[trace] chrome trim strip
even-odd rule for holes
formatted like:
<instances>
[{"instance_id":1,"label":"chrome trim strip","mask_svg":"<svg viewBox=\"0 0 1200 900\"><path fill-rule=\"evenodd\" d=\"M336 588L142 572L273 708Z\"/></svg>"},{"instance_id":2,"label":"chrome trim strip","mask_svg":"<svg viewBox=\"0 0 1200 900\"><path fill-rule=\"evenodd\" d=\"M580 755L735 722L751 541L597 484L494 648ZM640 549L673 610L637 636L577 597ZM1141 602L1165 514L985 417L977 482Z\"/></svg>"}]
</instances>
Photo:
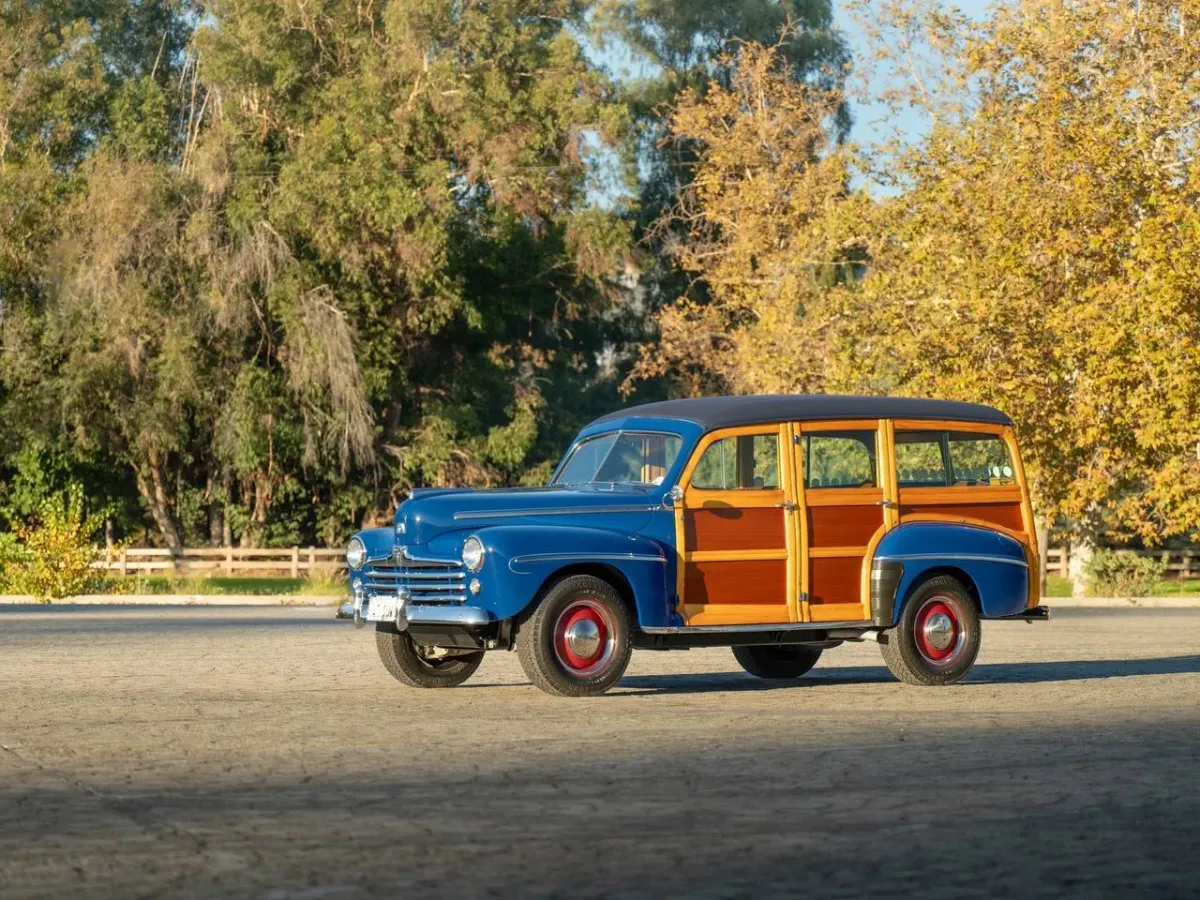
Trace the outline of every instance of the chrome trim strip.
<instances>
[{"instance_id":1,"label":"chrome trim strip","mask_svg":"<svg viewBox=\"0 0 1200 900\"><path fill-rule=\"evenodd\" d=\"M475 627L488 624L491 620L487 611L476 607L450 607L415 605L410 603L405 608L405 617L410 625L442 624Z\"/></svg>"},{"instance_id":2,"label":"chrome trim strip","mask_svg":"<svg viewBox=\"0 0 1200 900\"><path fill-rule=\"evenodd\" d=\"M418 563L439 565L462 570L461 569L462 564L460 559L441 559L415 556L410 553L407 546L402 545L396 548L389 558L394 558L398 556L405 560Z\"/></svg>"},{"instance_id":3,"label":"chrome trim strip","mask_svg":"<svg viewBox=\"0 0 1200 900\"><path fill-rule=\"evenodd\" d=\"M387 579L412 579L426 581L437 580L446 581L463 580L467 576L461 571L454 571L437 573L389 570L371 569L367 575Z\"/></svg>"},{"instance_id":4,"label":"chrome trim strip","mask_svg":"<svg viewBox=\"0 0 1200 900\"><path fill-rule=\"evenodd\" d=\"M865 630L874 627L870 619L863 620L797 623L762 624L748 625L674 626L641 626L640 631L650 634L681 634L686 633L729 634L783 631L824 630L852 627L859 627Z\"/></svg>"},{"instance_id":5,"label":"chrome trim strip","mask_svg":"<svg viewBox=\"0 0 1200 900\"><path fill-rule=\"evenodd\" d=\"M583 552L580 553L555 553L533 554L514 557L509 560L509 569L516 574L530 574L526 572L519 572L516 567L520 564L544 561L572 560L635 561L644 561L664 564L668 561L664 557L646 554L618 554L612 553L591 554Z\"/></svg>"},{"instance_id":6,"label":"chrome trim strip","mask_svg":"<svg viewBox=\"0 0 1200 900\"><path fill-rule=\"evenodd\" d=\"M894 560L898 561L909 560L958 560L992 562L1007 564L1028 568L1028 563L1024 559L978 554L952 554L938 553L936 554L915 554L876 556L875 560Z\"/></svg>"},{"instance_id":7,"label":"chrome trim strip","mask_svg":"<svg viewBox=\"0 0 1200 900\"><path fill-rule=\"evenodd\" d=\"M482 519L523 516L585 515L590 514L651 512L661 508L657 505L626 505L622 506L601 506L562 507L551 509L526 508L522 509L466 511L458 512L453 515L453 520L472 519Z\"/></svg>"}]
</instances>

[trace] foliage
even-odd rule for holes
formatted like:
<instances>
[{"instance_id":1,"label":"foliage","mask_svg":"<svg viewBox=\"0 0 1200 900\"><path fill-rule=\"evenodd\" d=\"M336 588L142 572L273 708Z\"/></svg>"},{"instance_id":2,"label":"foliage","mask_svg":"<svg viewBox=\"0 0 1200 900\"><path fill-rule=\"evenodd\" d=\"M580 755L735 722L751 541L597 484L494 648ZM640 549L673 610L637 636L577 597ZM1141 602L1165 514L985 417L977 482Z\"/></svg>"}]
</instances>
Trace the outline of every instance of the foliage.
<instances>
[{"instance_id":1,"label":"foliage","mask_svg":"<svg viewBox=\"0 0 1200 900\"><path fill-rule=\"evenodd\" d=\"M0 517L16 522L73 480L104 506L112 535L164 544L339 542L355 529L385 517L414 485L519 483L546 472L578 425L612 406L669 264L644 274L637 239L671 190L651 156L663 113L655 107L683 86L721 77L715 56L738 39L770 36L787 19L810 28L786 50L797 70L812 74L841 53L828 0L723 4L701 15L677 0L622 4L598 0L508 0L487 4L266 0L131 2L123 0L6 5L0 21L0 400L8 427L0 446ZM622 80L604 66L596 48L618 45L655 60L657 75Z\"/></svg>"},{"instance_id":2,"label":"foliage","mask_svg":"<svg viewBox=\"0 0 1200 900\"><path fill-rule=\"evenodd\" d=\"M1166 566L1162 560L1133 553L1102 549L1096 551L1086 563L1084 568L1087 581L1088 593L1093 596L1131 597L1143 597L1152 595L1157 584L1166 574Z\"/></svg>"},{"instance_id":3,"label":"foliage","mask_svg":"<svg viewBox=\"0 0 1200 900\"><path fill-rule=\"evenodd\" d=\"M927 136L910 146L841 147L829 119L836 97L788 79L770 50L747 48L738 55L731 88L684 95L671 120L673 138L698 147L694 192L686 193L672 220L687 228L675 253L698 284L659 313L662 345L645 349L638 376L670 376L679 391L823 390L951 397L997 404L1017 421L1037 512L1047 521L1066 516L1080 532L1155 540L1200 529L1200 292L1187 274L1200 264L1200 177L1194 160L1200 132L1195 100L1200 48L1193 31L1197 11L1191 2L1106 3L1033 0L996 6L990 18L974 22L920 0L859 5L873 25L882 61L909 78L912 90L891 99L916 103L929 113ZM861 177L884 180L889 192L874 198Z\"/></svg>"},{"instance_id":4,"label":"foliage","mask_svg":"<svg viewBox=\"0 0 1200 900\"><path fill-rule=\"evenodd\" d=\"M3 578L8 592L31 595L40 602L91 592L103 581L102 573L91 565L102 557L102 552L93 542L99 523L86 515L83 488L73 484L64 495L43 502L35 519L16 528L17 545L8 535L0 550L0 563L3 567Z\"/></svg>"}]
</instances>

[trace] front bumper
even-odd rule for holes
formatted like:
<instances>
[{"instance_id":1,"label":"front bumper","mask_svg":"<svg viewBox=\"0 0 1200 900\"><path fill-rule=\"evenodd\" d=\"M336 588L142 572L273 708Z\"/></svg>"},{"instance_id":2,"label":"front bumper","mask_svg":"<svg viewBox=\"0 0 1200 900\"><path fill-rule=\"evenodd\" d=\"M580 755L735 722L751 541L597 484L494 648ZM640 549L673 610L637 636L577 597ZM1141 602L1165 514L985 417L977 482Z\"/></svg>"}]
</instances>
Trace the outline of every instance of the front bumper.
<instances>
[{"instance_id":1,"label":"front bumper","mask_svg":"<svg viewBox=\"0 0 1200 900\"><path fill-rule=\"evenodd\" d=\"M337 617L351 619L359 629L369 622L390 622L400 631L406 631L410 625L446 625L470 628L485 626L493 620L486 610L476 607L453 605L413 603L410 593L401 590L397 595L374 595L356 590L354 597L339 608Z\"/></svg>"}]
</instances>

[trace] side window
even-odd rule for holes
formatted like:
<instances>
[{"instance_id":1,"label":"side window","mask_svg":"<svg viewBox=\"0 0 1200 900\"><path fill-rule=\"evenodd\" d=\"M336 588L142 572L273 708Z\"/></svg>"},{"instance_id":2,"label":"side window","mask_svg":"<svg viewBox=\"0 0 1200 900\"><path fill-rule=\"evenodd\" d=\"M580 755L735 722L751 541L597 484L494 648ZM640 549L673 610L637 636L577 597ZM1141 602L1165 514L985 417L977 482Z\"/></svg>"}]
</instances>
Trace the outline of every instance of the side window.
<instances>
[{"instance_id":1,"label":"side window","mask_svg":"<svg viewBox=\"0 0 1200 900\"><path fill-rule=\"evenodd\" d=\"M1002 439L995 435L951 432L948 436L949 453L952 472L952 482L956 485L990 486L1012 484L1014 480L1014 471L1007 446Z\"/></svg>"},{"instance_id":2,"label":"side window","mask_svg":"<svg viewBox=\"0 0 1200 900\"><path fill-rule=\"evenodd\" d=\"M705 450L691 477L691 486L698 489L713 490L748 489L777 489L779 485L779 451L777 434L766 434L730 437L716 441Z\"/></svg>"},{"instance_id":3,"label":"side window","mask_svg":"<svg viewBox=\"0 0 1200 900\"><path fill-rule=\"evenodd\" d=\"M943 445L943 431L897 431L895 437L896 462L899 486L944 486L948 485L947 468Z\"/></svg>"},{"instance_id":4,"label":"side window","mask_svg":"<svg viewBox=\"0 0 1200 900\"><path fill-rule=\"evenodd\" d=\"M876 431L841 431L823 433L808 433L805 437L805 458L804 463L805 483L807 488L850 487L877 486L876 443Z\"/></svg>"}]
</instances>

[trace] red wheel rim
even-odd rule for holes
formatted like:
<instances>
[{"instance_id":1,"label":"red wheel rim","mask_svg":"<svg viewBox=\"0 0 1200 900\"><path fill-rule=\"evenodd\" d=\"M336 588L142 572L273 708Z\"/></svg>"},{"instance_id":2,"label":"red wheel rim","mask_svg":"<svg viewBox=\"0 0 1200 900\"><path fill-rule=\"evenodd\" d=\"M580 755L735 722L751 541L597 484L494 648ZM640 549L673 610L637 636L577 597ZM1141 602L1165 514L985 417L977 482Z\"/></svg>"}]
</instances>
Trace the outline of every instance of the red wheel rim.
<instances>
[{"instance_id":1,"label":"red wheel rim","mask_svg":"<svg viewBox=\"0 0 1200 900\"><path fill-rule=\"evenodd\" d=\"M559 615L554 631L554 651L559 662L569 674L582 677L592 676L604 670L612 658L615 645L615 629L611 616L605 607L591 598L579 598L568 604Z\"/></svg>"},{"instance_id":2,"label":"red wheel rim","mask_svg":"<svg viewBox=\"0 0 1200 900\"><path fill-rule=\"evenodd\" d=\"M937 668L947 668L961 655L966 639L962 613L957 599L946 596L934 596L925 601L918 610L914 620L914 636L917 649L926 662Z\"/></svg>"}]
</instances>

